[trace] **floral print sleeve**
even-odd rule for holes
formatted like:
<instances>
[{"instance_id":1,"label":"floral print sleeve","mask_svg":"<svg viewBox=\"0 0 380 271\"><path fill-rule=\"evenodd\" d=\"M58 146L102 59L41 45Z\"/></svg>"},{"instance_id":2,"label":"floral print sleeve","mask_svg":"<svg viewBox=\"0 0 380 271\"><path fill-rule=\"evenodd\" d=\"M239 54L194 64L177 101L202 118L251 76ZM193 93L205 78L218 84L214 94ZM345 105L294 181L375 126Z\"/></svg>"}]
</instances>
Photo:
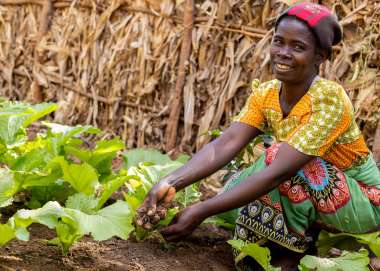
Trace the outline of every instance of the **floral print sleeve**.
<instances>
[{"instance_id":1,"label":"floral print sleeve","mask_svg":"<svg viewBox=\"0 0 380 271\"><path fill-rule=\"evenodd\" d=\"M337 85L328 85L322 82L307 94L311 96L311 113L306 122L302 123L288 139L286 142L301 152L309 155L318 156L323 156L330 147L336 142L337 138L343 134L348 128L352 120L352 117L350 113L350 104L346 100L343 88Z\"/></svg>"},{"instance_id":2,"label":"floral print sleeve","mask_svg":"<svg viewBox=\"0 0 380 271\"><path fill-rule=\"evenodd\" d=\"M240 122L257 128L262 131L264 130L264 126L265 120L264 116L262 112L262 104L263 106L262 98L263 100L262 94L260 91L260 81L256 79L252 81L252 93L247 100L246 104L242 110L239 115L234 118L234 121Z\"/></svg>"}]
</instances>

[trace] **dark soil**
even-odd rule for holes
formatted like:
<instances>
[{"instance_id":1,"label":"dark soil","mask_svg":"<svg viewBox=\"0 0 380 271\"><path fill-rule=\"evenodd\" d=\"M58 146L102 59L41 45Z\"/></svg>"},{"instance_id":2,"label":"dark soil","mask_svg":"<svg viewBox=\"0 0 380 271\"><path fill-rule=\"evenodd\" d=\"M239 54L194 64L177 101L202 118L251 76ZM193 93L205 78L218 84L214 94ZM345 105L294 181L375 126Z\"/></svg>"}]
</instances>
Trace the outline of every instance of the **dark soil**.
<instances>
[{"instance_id":1,"label":"dark soil","mask_svg":"<svg viewBox=\"0 0 380 271\"><path fill-rule=\"evenodd\" d=\"M62 256L57 247L46 244L45 240L54 238L54 232L42 226L36 225L30 228L31 236L31 241L27 242L13 240L0 250L0 270L41 270L45 271L52 270L98 270L163 271L169 270L192 271L223 271L234 270L232 255L229 245L224 241L230 238L229 233L211 226L203 226L195 232L184 242L165 244L154 238L143 242L138 242L132 239L126 241L114 238L103 242L97 242L88 237L77 243L71 249L69 255Z\"/></svg>"}]
</instances>

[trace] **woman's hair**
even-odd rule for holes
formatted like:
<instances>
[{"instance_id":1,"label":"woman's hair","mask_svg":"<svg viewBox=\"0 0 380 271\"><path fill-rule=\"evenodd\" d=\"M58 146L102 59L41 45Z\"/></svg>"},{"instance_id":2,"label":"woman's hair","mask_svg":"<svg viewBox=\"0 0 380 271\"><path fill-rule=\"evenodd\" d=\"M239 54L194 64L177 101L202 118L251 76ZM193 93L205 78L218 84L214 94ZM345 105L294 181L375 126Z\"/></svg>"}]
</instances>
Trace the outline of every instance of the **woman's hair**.
<instances>
[{"instance_id":1,"label":"woman's hair","mask_svg":"<svg viewBox=\"0 0 380 271\"><path fill-rule=\"evenodd\" d=\"M276 30L281 20L285 18L290 17L295 18L305 23L314 35L316 39L318 47L327 53L328 57L332 54L332 46L337 44L341 41L342 37L342 31L338 21L336 15L324 6L312 3L306 2L302 3L298 4L291 7L281 14L277 19L275 28Z\"/></svg>"}]
</instances>

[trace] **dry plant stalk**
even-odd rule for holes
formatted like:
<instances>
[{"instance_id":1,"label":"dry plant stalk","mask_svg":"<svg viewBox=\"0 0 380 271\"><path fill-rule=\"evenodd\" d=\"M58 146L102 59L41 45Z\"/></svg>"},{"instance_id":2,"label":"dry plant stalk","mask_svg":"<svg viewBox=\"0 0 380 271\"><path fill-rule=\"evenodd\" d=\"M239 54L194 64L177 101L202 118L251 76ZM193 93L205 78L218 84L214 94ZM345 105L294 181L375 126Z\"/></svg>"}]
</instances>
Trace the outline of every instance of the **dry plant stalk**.
<instances>
[{"instance_id":1,"label":"dry plant stalk","mask_svg":"<svg viewBox=\"0 0 380 271\"><path fill-rule=\"evenodd\" d=\"M189 64L189 58L191 51L191 45L192 31L194 20L194 0L187 0L184 10L183 23L184 28L182 36L182 40L180 56L178 68L178 74L174 91L172 93L172 101L170 105L171 109L166 129L166 151L168 152L172 150L176 145L177 133L178 122L181 109L180 104L182 99L182 95L183 89L185 82L186 71Z\"/></svg>"},{"instance_id":2,"label":"dry plant stalk","mask_svg":"<svg viewBox=\"0 0 380 271\"><path fill-rule=\"evenodd\" d=\"M39 19L47 0L0 0L0 95L21 101L33 94L30 90L33 82L37 82L44 100L57 102L61 108L54 116L54 120L69 124L94 124L113 134L118 134L126 141L129 148L142 146L165 149L164 141L171 138L169 149L176 145L180 151L193 152L202 147L209 139L204 133L215 128L226 127L241 109L250 91L249 86L252 79L268 80L272 78L269 60L269 48L276 16L294 0L250 0L246 1L218 0L195 1L193 27L185 36L184 12L187 1L161 0L50 0L50 6L54 11L48 30L41 39L42 28ZM374 135L380 118L380 97L375 85L379 77L380 57L380 6L377 1L363 0L325 0L319 1L336 11L344 30L344 41L334 48L334 59L323 64L320 72L322 76L340 82L346 89L355 107L357 120L371 148L379 141ZM184 72L179 72L184 41L189 36L191 32L191 51L186 63ZM182 95L177 106L172 105L173 90Z\"/></svg>"}]
</instances>

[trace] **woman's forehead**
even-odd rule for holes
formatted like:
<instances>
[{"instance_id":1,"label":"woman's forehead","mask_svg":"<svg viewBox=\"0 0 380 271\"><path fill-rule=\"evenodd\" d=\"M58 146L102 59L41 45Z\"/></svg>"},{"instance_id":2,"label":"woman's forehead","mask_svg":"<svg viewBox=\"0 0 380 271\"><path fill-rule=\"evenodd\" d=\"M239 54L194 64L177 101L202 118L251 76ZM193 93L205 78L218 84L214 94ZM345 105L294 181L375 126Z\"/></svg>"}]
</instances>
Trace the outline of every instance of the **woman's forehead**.
<instances>
[{"instance_id":1,"label":"woman's forehead","mask_svg":"<svg viewBox=\"0 0 380 271\"><path fill-rule=\"evenodd\" d=\"M296 40L300 40L306 42L312 43L316 43L316 39L313 33L309 27L303 22L295 18L290 17L286 17L281 20L277 26L275 33L275 36L279 36L290 39Z\"/></svg>"}]
</instances>

